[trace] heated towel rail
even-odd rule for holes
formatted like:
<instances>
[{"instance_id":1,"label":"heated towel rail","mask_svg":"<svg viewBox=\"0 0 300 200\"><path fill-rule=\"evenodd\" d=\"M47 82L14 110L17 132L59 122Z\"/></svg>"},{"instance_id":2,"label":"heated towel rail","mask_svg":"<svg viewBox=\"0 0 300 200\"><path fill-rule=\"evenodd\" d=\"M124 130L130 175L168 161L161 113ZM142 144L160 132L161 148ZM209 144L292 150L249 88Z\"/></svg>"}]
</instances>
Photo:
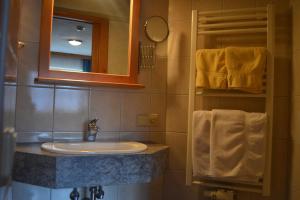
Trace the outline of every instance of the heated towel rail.
<instances>
[{"instance_id":1,"label":"heated towel rail","mask_svg":"<svg viewBox=\"0 0 300 200\"><path fill-rule=\"evenodd\" d=\"M190 71L189 94L188 119L188 134L186 180L187 185L196 184L202 185L208 187L213 187L230 189L244 191L260 193L265 196L270 196L271 170L272 140L273 114L274 78L274 8L272 4L265 7L258 8L238 9L201 12L194 10L192 12L191 39L191 52ZM265 111L268 115L267 136L266 163L262 182L255 184L221 180L215 179L204 180L204 179L193 177L192 172L192 121L195 104L195 97L199 95L204 98L206 97L227 98L250 98L265 99ZM207 37L216 37L237 36L239 35L248 35L252 36L257 35L262 35L265 39L268 52L267 67L264 77L264 82L265 86L263 94L252 94L228 90L224 91L208 90L199 90L195 88L195 79L196 75L195 58L197 47L197 42L199 45L199 38L204 36L204 42Z\"/></svg>"}]
</instances>

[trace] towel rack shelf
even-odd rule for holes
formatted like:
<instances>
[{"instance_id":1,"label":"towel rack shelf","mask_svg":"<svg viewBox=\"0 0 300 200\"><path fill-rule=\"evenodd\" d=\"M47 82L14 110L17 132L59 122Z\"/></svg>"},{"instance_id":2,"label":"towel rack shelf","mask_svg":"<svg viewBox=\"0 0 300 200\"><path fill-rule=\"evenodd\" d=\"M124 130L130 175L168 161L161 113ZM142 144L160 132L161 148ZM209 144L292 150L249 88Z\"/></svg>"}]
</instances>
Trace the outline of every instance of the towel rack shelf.
<instances>
[{"instance_id":1,"label":"towel rack shelf","mask_svg":"<svg viewBox=\"0 0 300 200\"><path fill-rule=\"evenodd\" d=\"M237 14L242 13L242 14L246 13L261 12L267 12L267 8L265 7L258 7L256 8L252 8L236 9L219 10L213 11L200 11L198 12L198 16L204 16L202 15L207 16L214 15L231 14Z\"/></svg>"},{"instance_id":2,"label":"towel rack shelf","mask_svg":"<svg viewBox=\"0 0 300 200\"><path fill-rule=\"evenodd\" d=\"M222 10L202 12L195 10L192 11L191 38L191 53L190 68L189 91L188 118L187 160L186 165L186 185L196 184L207 187L221 188L259 193L265 196L270 196L272 144L273 115L274 93L274 9L272 4L267 5L269 6L264 7L241 9ZM243 98L241 101L247 98L253 98L248 102L261 103L264 99L265 111L268 116L266 153L265 168L261 183L245 182L241 183L230 180L221 180L216 178L206 179L193 177L192 170L192 121L195 104L195 96L201 97L216 97L217 100L228 97L236 98ZM195 57L196 55L197 45L201 45L202 49L207 42L203 42L207 37L214 36L210 39L215 39L216 42L220 42L222 47L224 46L223 39L229 38L225 46L231 43L235 44L240 35L242 44L245 39L241 36L253 37L255 46L257 46L257 42L262 40L268 51L267 64L267 69L264 75L263 80L264 87L263 89L264 93L260 94L255 94L230 90L196 89L195 85L196 69ZM206 110L210 108L202 107L201 109ZM232 40L231 34L236 39ZM209 103L209 107L214 105ZM207 106L205 103L201 106ZM198 40L199 36L202 39ZM211 49L211 42L209 46ZM257 37L261 38L256 40Z\"/></svg>"},{"instance_id":3,"label":"towel rack shelf","mask_svg":"<svg viewBox=\"0 0 300 200\"><path fill-rule=\"evenodd\" d=\"M225 90L221 90L203 89L197 89L196 91L196 95L210 97L227 97L248 98L265 98L268 96L264 93L260 94L244 93L239 91Z\"/></svg>"},{"instance_id":4,"label":"towel rack shelf","mask_svg":"<svg viewBox=\"0 0 300 200\"><path fill-rule=\"evenodd\" d=\"M244 186L242 186L238 184L227 184L229 183L224 184L216 183L211 183L200 181L193 181L192 183L196 185L200 185L206 187L220 188L224 189L235 190L246 192L250 192L257 193L261 194L262 192L262 191L261 187L249 186L250 185Z\"/></svg>"},{"instance_id":5,"label":"towel rack shelf","mask_svg":"<svg viewBox=\"0 0 300 200\"><path fill-rule=\"evenodd\" d=\"M250 28L246 29L238 29L222 30L212 30L202 31L198 31L198 34L203 35L216 35L233 34L240 34L257 33L266 33L267 31L267 29L265 28Z\"/></svg>"}]
</instances>

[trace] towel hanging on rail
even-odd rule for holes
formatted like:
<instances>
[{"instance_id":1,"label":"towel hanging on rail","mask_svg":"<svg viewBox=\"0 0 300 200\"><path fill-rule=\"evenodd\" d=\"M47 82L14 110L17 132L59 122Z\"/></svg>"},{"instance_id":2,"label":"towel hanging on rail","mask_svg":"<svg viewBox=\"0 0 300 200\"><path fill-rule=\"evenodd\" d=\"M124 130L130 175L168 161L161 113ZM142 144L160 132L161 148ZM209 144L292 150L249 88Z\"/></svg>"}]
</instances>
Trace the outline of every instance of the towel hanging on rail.
<instances>
[{"instance_id":1,"label":"towel hanging on rail","mask_svg":"<svg viewBox=\"0 0 300 200\"><path fill-rule=\"evenodd\" d=\"M193 128L194 132L193 137L193 146L197 148L192 148L193 160L193 166L194 176L208 176L210 173L210 140L211 118L211 111L194 111L193 116Z\"/></svg>"},{"instance_id":2,"label":"towel hanging on rail","mask_svg":"<svg viewBox=\"0 0 300 200\"><path fill-rule=\"evenodd\" d=\"M263 77L266 67L266 62L267 52L266 48L262 47L226 47L225 50L225 63L228 73L227 79L228 81L228 89L238 89L253 93L262 93L263 89Z\"/></svg>"},{"instance_id":3,"label":"towel hanging on rail","mask_svg":"<svg viewBox=\"0 0 300 200\"><path fill-rule=\"evenodd\" d=\"M266 113L248 113L244 111L236 110L213 110L211 111L194 111L193 117L193 175L201 177L229 178L241 181L258 182L263 175L264 171L265 148L266 126Z\"/></svg>"},{"instance_id":4,"label":"towel hanging on rail","mask_svg":"<svg viewBox=\"0 0 300 200\"><path fill-rule=\"evenodd\" d=\"M267 52L266 48L262 47L228 47L224 49L201 49L197 50L196 55L196 67L197 71L196 78L196 87L204 89L229 89L240 90L252 93L263 93L263 78L266 68Z\"/></svg>"},{"instance_id":5,"label":"towel hanging on rail","mask_svg":"<svg viewBox=\"0 0 300 200\"><path fill-rule=\"evenodd\" d=\"M223 89L227 88L227 70L225 66L225 50L223 49L201 49L196 52L196 67L197 71L196 82L196 87L203 88L219 89Z\"/></svg>"}]
</instances>

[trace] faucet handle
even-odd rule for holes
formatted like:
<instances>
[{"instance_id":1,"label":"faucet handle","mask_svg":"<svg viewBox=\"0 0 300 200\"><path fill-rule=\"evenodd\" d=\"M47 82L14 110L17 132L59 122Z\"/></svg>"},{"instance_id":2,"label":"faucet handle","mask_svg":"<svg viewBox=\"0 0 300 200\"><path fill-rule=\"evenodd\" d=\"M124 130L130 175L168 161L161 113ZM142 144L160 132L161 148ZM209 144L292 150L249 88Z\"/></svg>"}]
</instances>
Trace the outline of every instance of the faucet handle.
<instances>
[{"instance_id":1,"label":"faucet handle","mask_svg":"<svg viewBox=\"0 0 300 200\"><path fill-rule=\"evenodd\" d=\"M96 118L92 120L88 123L88 127L96 127L96 124L99 119L97 118Z\"/></svg>"},{"instance_id":2,"label":"faucet handle","mask_svg":"<svg viewBox=\"0 0 300 200\"><path fill-rule=\"evenodd\" d=\"M88 123L88 128L89 130L93 129L94 131L99 132L100 131L100 127L97 126L97 121L100 119L96 118L92 120Z\"/></svg>"}]
</instances>

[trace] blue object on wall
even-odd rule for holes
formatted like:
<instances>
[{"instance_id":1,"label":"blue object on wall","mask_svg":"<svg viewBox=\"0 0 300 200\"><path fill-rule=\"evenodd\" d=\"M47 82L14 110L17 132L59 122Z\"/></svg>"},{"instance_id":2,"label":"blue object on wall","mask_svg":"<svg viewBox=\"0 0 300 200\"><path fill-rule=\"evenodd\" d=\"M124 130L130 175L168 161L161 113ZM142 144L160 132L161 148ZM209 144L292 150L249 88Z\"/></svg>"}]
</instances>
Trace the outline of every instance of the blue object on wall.
<instances>
[{"instance_id":1,"label":"blue object on wall","mask_svg":"<svg viewBox=\"0 0 300 200\"><path fill-rule=\"evenodd\" d=\"M91 60L89 59L82 59L83 68L83 72L91 72Z\"/></svg>"}]
</instances>

